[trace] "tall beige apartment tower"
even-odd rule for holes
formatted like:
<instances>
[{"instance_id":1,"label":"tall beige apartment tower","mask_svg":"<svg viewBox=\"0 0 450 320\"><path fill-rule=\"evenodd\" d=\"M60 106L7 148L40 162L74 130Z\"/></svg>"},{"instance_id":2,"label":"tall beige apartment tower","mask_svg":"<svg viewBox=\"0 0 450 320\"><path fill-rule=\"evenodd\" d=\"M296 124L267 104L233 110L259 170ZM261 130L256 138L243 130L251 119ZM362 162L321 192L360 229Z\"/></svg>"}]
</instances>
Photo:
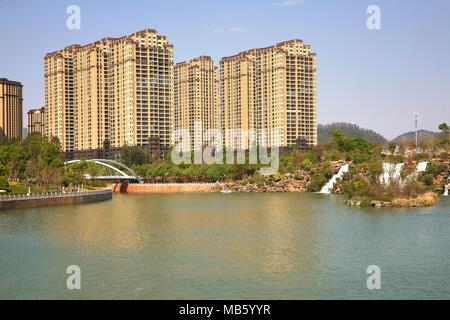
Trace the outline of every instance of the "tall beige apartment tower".
<instances>
[{"instance_id":1,"label":"tall beige apartment tower","mask_svg":"<svg viewBox=\"0 0 450 320\"><path fill-rule=\"evenodd\" d=\"M217 100L215 95L216 91L216 81L215 81L217 69L214 65L213 60L207 56L202 56L186 62L182 62L175 65L174 70L174 130L184 129L189 135L189 139L184 138L182 146L184 151L195 150L201 150L202 146L209 143L211 137L207 135L209 129L214 129L216 120L215 113Z\"/></svg>"},{"instance_id":2,"label":"tall beige apartment tower","mask_svg":"<svg viewBox=\"0 0 450 320\"><path fill-rule=\"evenodd\" d=\"M75 93L74 70L74 60L76 53L81 47L78 45L73 45L59 51L47 54L44 60L45 96L45 111L46 115L45 132L45 136L50 140L55 137L59 139L63 151L73 151L76 147L76 116Z\"/></svg>"},{"instance_id":3,"label":"tall beige apartment tower","mask_svg":"<svg viewBox=\"0 0 450 320\"><path fill-rule=\"evenodd\" d=\"M45 129L45 108L41 108L29 110L27 114L28 126L27 125L29 135L38 133L42 135L44 135Z\"/></svg>"},{"instance_id":4,"label":"tall beige apartment tower","mask_svg":"<svg viewBox=\"0 0 450 320\"><path fill-rule=\"evenodd\" d=\"M23 100L22 91L23 85L19 82L11 81L4 78L0 78L0 141L4 141L6 139L22 139L22 109Z\"/></svg>"},{"instance_id":5,"label":"tall beige apartment tower","mask_svg":"<svg viewBox=\"0 0 450 320\"><path fill-rule=\"evenodd\" d=\"M250 144L256 143L267 147L278 146L282 147L291 146L301 142L309 146L317 145L317 129L316 70L316 55L312 51L310 46L305 44L302 40L290 40L270 47L250 50L221 60L221 70L220 111L223 130L242 128L245 135L231 135L225 138L225 146L232 148L248 148Z\"/></svg>"},{"instance_id":6,"label":"tall beige apartment tower","mask_svg":"<svg viewBox=\"0 0 450 320\"><path fill-rule=\"evenodd\" d=\"M106 38L84 46L74 45L54 53L48 54L45 58L45 106L47 114L46 135L49 139L58 136L64 151L87 150L102 148L106 146L117 147L138 145L145 146L156 141L158 145L164 148L169 146L171 133L171 116L173 100L173 46L169 44L166 37L158 34L154 29L147 29L121 38Z\"/></svg>"},{"instance_id":7,"label":"tall beige apartment tower","mask_svg":"<svg viewBox=\"0 0 450 320\"><path fill-rule=\"evenodd\" d=\"M234 56L222 58L220 65L220 83L219 98L220 118L221 126L225 147L233 149L249 149L249 132L253 130L254 124L253 112L254 108L254 73L255 65L250 54L243 52Z\"/></svg>"},{"instance_id":8,"label":"tall beige apartment tower","mask_svg":"<svg viewBox=\"0 0 450 320\"><path fill-rule=\"evenodd\" d=\"M74 121L75 141L75 150L87 150L103 148L105 143L110 140L110 119L109 117L112 106L108 90L109 68L108 56L110 52L111 43L110 39L103 39L94 43L78 48L75 52L73 61L74 93L75 98L74 103L74 111L75 117Z\"/></svg>"},{"instance_id":9,"label":"tall beige apartment tower","mask_svg":"<svg viewBox=\"0 0 450 320\"><path fill-rule=\"evenodd\" d=\"M172 124L171 120L173 100L173 46L169 44L166 37L158 34L155 30L147 29L119 39L114 40L109 58L110 68L108 85L111 89L110 94L113 98L111 116L111 146L120 147L127 145L138 145L142 146L156 143L164 148L170 146Z\"/></svg>"},{"instance_id":10,"label":"tall beige apartment tower","mask_svg":"<svg viewBox=\"0 0 450 320\"><path fill-rule=\"evenodd\" d=\"M214 82L214 108L212 124L212 128L217 130L221 130L220 105L220 78L221 80L220 68L216 67L215 67L214 71L215 75Z\"/></svg>"}]
</instances>

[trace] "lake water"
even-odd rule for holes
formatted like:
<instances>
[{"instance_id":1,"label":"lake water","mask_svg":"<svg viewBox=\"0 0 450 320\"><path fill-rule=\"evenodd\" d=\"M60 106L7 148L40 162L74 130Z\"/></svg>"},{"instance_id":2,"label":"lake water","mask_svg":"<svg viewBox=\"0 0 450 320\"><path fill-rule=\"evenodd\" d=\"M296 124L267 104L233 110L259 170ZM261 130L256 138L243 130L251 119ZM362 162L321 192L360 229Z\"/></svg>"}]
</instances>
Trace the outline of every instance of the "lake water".
<instances>
[{"instance_id":1,"label":"lake water","mask_svg":"<svg viewBox=\"0 0 450 320\"><path fill-rule=\"evenodd\" d=\"M120 299L388 299L395 298L436 299L450 298L450 198L442 198L438 206L432 208L403 210L350 208L343 205L344 197L315 194L178 194L174 195L115 195L112 201L83 205L32 209L4 212L0 212L0 299ZM71 291L66 288L66 267L77 264L81 269L81 291ZM381 290L368 290L366 268L371 265L378 265L381 269Z\"/></svg>"}]
</instances>

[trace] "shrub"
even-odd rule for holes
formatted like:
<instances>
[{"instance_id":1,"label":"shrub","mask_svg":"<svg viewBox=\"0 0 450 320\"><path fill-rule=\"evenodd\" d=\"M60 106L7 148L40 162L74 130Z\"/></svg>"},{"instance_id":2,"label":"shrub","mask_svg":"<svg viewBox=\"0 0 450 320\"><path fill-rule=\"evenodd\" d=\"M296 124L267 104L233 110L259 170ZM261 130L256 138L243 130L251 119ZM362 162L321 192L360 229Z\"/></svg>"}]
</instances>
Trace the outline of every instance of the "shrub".
<instances>
[{"instance_id":1,"label":"shrub","mask_svg":"<svg viewBox=\"0 0 450 320\"><path fill-rule=\"evenodd\" d=\"M317 174L312 177L307 187L309 192L316 192L320 191L322 187L326 184L327 180L326 177L320 174Z\"/></svg>"},{"instance_id":2,"label":"shrub","mask_svg":"<svg viewBox=\"0 0 450 320\"><path fill-rule=\"evenodd\" d=\"M392 163L396 164L401 163L405 163L405 159L404 157L400 155L398 155L394 156L388 157L388 160Z\"/></svg>"},{"instance_id":3,"label":"shrub","mask_svg":"<svg viewBox=\"0 0 450 320\"><path fill-rule=\"evenodd\" d=\"M222 173L219 167L217 166L210 166L206 171L206 177L207 177L209 181L213 182L220 181L222 177Z\"/></svg>"},{"instance_id":4,"label":"shrub","mask_svg":"<svg viewBox=\"0 0 450 320\"><path fill-rule=\"evenodd\" d=\"M369 182L365 179L361 177L358 177L342 184L343 191L351 196L364 196L370 193L371 186Z\"/></svg>"},{"instance_id":5,"label":"shrub","mask_svg":"<svg viewBox=\"0 0 450 320\"><path fill-rule=\"evenodd\" d=\"M402 195L403 197L412 198L417 197L425 192L425 188L423 184L418 181L414 180L406 180L403 186Z\"/></svg>"},{"instance_id":6,"label":"shrub","mask_svg":"<svg viewBox=\"0 0 450 320\"><path fill-rule=\"evenodd\" d=\"M435 177L439 175L443 172L447 171L448 169L446 165L439 165L432 163L430 163L427 168L427 173L431 174Z\"/></svg>"},{"instance_id":7,"label":"shrub","mask_svg":"<svg viewBox=\"0 0 450 320\"><path fill-rule=\"evenodd\" d=\"M282 176L281 173L278 172L276 173L272 176L272 179L274 182L278 182L282 180Z\"/></svg>"},{"instance_id":8,"label":"shrub","mask_svg":"<svg viewBox=\"0 0 450 320\"><path fill-rule=\"evenodd\" d=\"M305 178L304 176L297 173L294 175L294 179L297 180L303 181Z\"/></svg>"},{"instance_id":9,"label":"shrub","mask_svg":"<svg viewBox=\"0 0 450 320\"><path fill-rule=\"evenodd\" d=\"M427 186L432 186L434 183L434 179L433 175L429 174L425 174L427 175L424 175L422 179L423 183Z\"/></svg>"},{"instance_id":10,"label":"shrub","mask_svg":"<svg viewBox=\"0 0 450 320\"><path fill-rule=\"evenodd\" d=\"M377 181L380 176L383 172L383 165L382 161L374 161L376 162L371 162L367 164L367 172L370 180L373 181Z\"/></svg>"},{"instance_id":11,"label":"shrub","mask_svg":"<svg viewBox=\"0 0 450 320\"><path fill-rule=\"evenodd\" d=\"M420 161L428 158L427 154L421 153L417 154L414 157L415 160Z\"/></svg>"},{"instance_id":12,"label":"shrub","mask_svg":"<svg viewBox=\"0 0 450 320\"><path fill-rule=\"evenodd\" d=\"M300 166L303 170L307 171L311 171L313 164L309 159L304 159L306 160L303 160Z\"/></svg>"},{"instance_id":13,"label":"shrub","mask_svg":"<svg viewBox=\"0 0 450 320\"><path fill-rule=\"evenodd\" d=\"M4 188L8 188L9 187L9 183L7 178L3 176L0 176L0 187Z\"/></svg>"},{"instance_id":14,"label":"shrub","mask_svg":"<svg viewBox=\"0 0 450 320\"><path fill-rule=\"evenodd\" d=\"M450 153L448 152L444 152L440 154L440 157L443 159L450 159Z\"/></svg>"}]
</instances>

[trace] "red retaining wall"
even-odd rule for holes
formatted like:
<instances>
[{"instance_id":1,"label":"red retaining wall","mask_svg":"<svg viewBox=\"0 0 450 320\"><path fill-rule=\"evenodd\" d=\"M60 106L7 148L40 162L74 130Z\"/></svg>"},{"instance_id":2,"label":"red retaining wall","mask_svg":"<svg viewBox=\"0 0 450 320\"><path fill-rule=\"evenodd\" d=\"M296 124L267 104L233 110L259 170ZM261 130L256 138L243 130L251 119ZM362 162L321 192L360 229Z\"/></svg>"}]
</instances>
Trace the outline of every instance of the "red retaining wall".
<instances>
[{"instance_id":1,"label":"red retaining wall","mask_svg":"<svg viewBox=\"0 0 450 320\"><path fill-rule=\"evenodd\" d=\"M212 192L216 190L217 188L216 184L121 184L116 184L111 186L112 192L129 193L203 193Z\"/></svg>"}]
</instances>

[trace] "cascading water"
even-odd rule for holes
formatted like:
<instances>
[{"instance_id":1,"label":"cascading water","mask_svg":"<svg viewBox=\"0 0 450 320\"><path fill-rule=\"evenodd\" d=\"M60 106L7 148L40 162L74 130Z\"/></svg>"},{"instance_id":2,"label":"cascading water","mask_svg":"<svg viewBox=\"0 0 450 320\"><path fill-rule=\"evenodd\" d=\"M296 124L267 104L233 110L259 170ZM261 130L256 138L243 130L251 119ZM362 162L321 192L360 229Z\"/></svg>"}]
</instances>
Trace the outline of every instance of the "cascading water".
<instances>
[{"instance_id":1,"label":"cascading water","mask_svg":"<svg viewBox=\"0 0 450 320\"><path fill-rule=\"evenodd\" d=\"M420 162L417 166L415 171L409 175L406 179L406 181L410 181L417 180L418 177L420 173L425 172L427 171L428 163L429 162Z\"/></svg>"},{"instance_id":2,"label":"cascading water","mask_svg":"<svg viewBox=\"0 0 450 320\"><path fill-rule=\"evenodd\" d=\"M332 190L334 186L337 181L337 179L341 179L344 175L344 174L348 172L349 170L350 165L348 163L340 168L339 172L332 177L328 183L324 186L320 192L320 193L325 194L331 194L331 190Z\"/></svg>"},{"instance_id":3,"label":"cascading water","mask_svg":"<svg viewBox=\"0 0 450 320\"><path fill-rule=\"evenodd\" d=\"M394 181L402 179L401 178L401 172L405 164L403 163L396 164L388 163L383 163L383 172L381 176L380 177L380 181L382 185L389 185L392 178Z\"/></svg>"},{"instance_id":4,"label":"cascading water","mask_svg":"<svg viewBox=\"0 0 450 320\"><path fill-rule=\"evenodd\" d=\"M408 176L403 182L401 176L401 172L406 164L402 163L397 164L387 163L383 163L383 173L380 177L380 180L383 185L390 185L391 179L394 181L399 181L402 187L406 181L410 181L418 179L419 173L426 172L428 166L428 162L424 161L419 163L416 167L415 171Z\"/></svg>"},{"instance_id":5,"label":"cascading water","mask_svg":"<svg viewBox=\"0 0 450 320\"><path fill-rule=\"evenodd\" d=\"M446 196L450 195L449 194L449 188L450 184L448 184L445 186L445 190L443 195Z\"/></svg>"},{"instance_id":6,"label":"cascading water","mask_svg":"<svg viewBox=\"0 0 450 320\"><path fill-rule=\"evenodd\" d=\"M427 171L428 163L429 162L423 161L425 162L421 162L417 165L416 172L420 173L423 172Z\"/></svg>"}]
</instances>

